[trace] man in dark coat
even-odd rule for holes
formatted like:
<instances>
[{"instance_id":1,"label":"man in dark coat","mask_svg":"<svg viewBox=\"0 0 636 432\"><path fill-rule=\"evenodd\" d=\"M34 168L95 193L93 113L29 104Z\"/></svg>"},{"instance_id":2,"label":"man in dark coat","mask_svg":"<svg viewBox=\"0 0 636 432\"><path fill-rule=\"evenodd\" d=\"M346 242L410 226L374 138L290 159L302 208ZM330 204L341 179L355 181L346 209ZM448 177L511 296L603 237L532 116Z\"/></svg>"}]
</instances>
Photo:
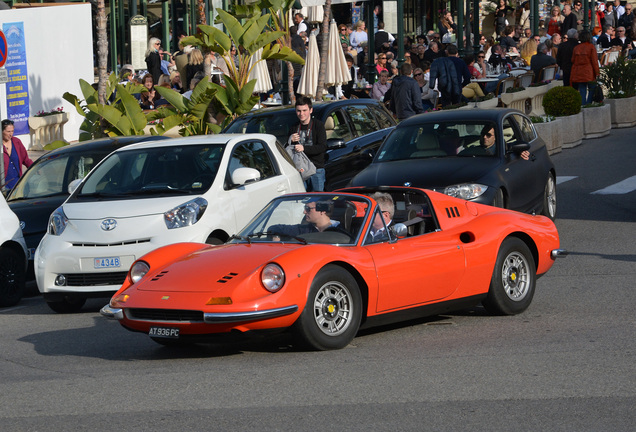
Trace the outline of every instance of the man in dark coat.
<instances>
[{"instance_id":1,"label":"man in dark coat","mask_svg":"<svg viewBox=\"0 0 636 432\"><path fill-rule=\"evenodd\" d=\"M448 57L442 57L435 60L431 65L429 85L430 88L434 88L437 83L437 89L441 92L440 98L440 102L443 107L449 105L459 103L461 98L461 81L457 73L457 69L453 61Z\"/></svg>"},{"instance_id":2,"label":"man in dark coat","mask_svg":"<svg viewBox=\"0 0 636 432\"><path fill-rule=\"evenodd\" d=\"M578 33L576 29L569 29L567 32L568 39L566 42L562 42L559 46L556 59L557 63L563 72L563 86L570 86L570 74L572 66L572 57L574 49L578 44Z\"/></svg>"},{"instance_id":3,"label":"man in dark coat","mask_svg":"<svg viewBox=\"0 0 636 432\"><path fill-rule=\"evenodd\" d=\"M597 40L597 44L601 46L604 49L610 48L611 44L611 41L614 37L615 32L613 27L607 24L603 26L603 33L599 36Z\"/></svg>"},{"instance_id":4,"label":"man in dark coat","mask_svg":"<svg viewBox=\"0 0 636 432\"><path fill-rule=\"evenodd\" d=\"M412 71L412 65L408 63L403 63L400 69L400 75L393 79L391 87L390 105L391 109L396 115L399 120L402 120L424 111L422 104L421 91L418 83L411 77Z\"/></svg>"},{"instance_id":5,"label":"man in dark coat","mask_svg":"<svg viewBox=\"0 0 636 432\"><path fill-rule=\"evenodd\" d=\"M531 69L534 74L534 81L538 82L544 78L541 76L543 67L550 66L556 64L556 59L548 54L548 49L546 43L540 43L537 47L537 53L531 57Z\"/></svg>"},{"instance_id":6,"label":"man in dark coat","mask_svg":"<svg viewBox=\"0 0 636 432\"><path fill-rule=\"evenodd\" d=\"M577 29L578 24L576 15L572 13L571 6L567 4L565 4L562 12L565 18L562 24L562 33L566 32L570 29Z\"/></svg>"}]
</instances>

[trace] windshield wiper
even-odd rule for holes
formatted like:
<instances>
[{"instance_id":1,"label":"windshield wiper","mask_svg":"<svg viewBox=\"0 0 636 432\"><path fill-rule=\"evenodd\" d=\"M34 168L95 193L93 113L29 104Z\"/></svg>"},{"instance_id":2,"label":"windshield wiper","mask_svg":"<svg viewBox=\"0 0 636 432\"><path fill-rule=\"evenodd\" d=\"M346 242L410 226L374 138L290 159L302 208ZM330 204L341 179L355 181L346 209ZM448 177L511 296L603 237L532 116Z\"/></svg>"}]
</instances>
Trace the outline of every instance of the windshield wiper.
<instances>
[{"instance_id":1,"label":"windshield wiper","mask_svg":"<svg viewBox=\"0 0 636 432\"><path fill-rule=\"evenodd\" d=\"M305 238L294 236L289 234L273 231L266 231L264 232L260 232L249 234L248 237L258 237L270 235L275 236L292 238L305 245L309 243L304 239Z\"/></svg>"},{"instance_id":2,"label":"windshield wiper","mask_svg":"<svg viewBox=\"0 0 636 432\"><path fill-rule=\"evenodd\" d=\"M145 195L167 193L172 193L187 194L191 193L191 191L183 189L174 188L168 185L154 185L150 187L146 186L141 189L136 190L127 192L128 195Z\"/></svg>"},{"instance_id":3,"label":"windshield wiper","mask_svg":"<svg viewBox=\"0 0 636 432\"><path fill-rule=\"evenodd\" d=\"M247 237L234 234L235 235L230 236L227 241L229 242L231 240L236 239L245 241L249 244L251 244L251 240L250 240L249 236Z\"/></svg>"}]
</instances>

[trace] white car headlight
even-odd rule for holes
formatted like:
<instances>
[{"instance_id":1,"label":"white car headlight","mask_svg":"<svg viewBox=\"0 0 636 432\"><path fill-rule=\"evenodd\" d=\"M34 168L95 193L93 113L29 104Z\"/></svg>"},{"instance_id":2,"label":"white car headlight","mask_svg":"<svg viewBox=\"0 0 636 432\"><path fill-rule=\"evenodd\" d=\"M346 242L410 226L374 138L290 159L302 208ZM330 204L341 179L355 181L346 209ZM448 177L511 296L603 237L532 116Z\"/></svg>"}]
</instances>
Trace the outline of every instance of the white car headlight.
<instances>
[{"instance_id":1,"label":"white car headlight","mask_svg":"<svg viewBox=\"0 0 636 432\"><path fill-rule=\"evenodd\" d=\"M265 289L272 293L276 292L281 289L284 284L285 280L285 275L283 269L279 265L272 263L268 263L263 269L261 273L261 281Z\"/></svg>"},{"instance_id":2,"label":"white car headlight","mask_svg":"<svg viewBox=\"0 0 636 432\"><path fill-rule=\"evenodd\" d=\"M482 195L487 191L488 187L484 185L478 184L468 183L470 184L461 184L449 186L444 188L444 193L450 196L459 198L467 200L471 200L476 198Z\"/></svg>"},{"instance_id":3,"label":"white car headlight","mask_svg":"<svg viewBox=\"0 0 636 432\"><path fill-rule=\"evenodd\" d=\"M143 261L138 261L134 263L129 272L130 279L132 283L136 283L147 274L150 269L149 265Z\"/></svg>"},{"instance_id":4,"label":"white car headlight","mask_svg":"<svg viewBox=\"0 0 636 432\"><path fill-rule=\"evenodd\" d=\"M48 225L47 229L47 233L57 236L61 235L65 229L68 224L68 220L64 212L62 207L58 207L50 216Z\"/></svg>"},{"instance_id":5,"label":"white car headlight","mask_svg":"<svg viewBox=\"0 0 636 432\"><path fill-rule=\"evenodd\" d=\"M164 220L168 229L174 229L193 225L200 220L206 209L208 204L206 200L199 197L185 203L164 213Z\"/></svg>"}]
</instances>

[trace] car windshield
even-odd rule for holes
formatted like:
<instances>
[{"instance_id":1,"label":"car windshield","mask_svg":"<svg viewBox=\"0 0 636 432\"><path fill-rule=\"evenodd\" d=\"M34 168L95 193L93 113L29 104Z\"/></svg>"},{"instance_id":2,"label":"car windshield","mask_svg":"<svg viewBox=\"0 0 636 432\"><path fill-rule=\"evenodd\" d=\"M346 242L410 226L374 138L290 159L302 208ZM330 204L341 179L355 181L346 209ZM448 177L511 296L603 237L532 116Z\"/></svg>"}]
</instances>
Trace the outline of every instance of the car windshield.
<instances>
[{"instance_id":1,"label":"car windshield","mask_svg":"<svg viewBox=\"0 0 636 432\"><path fill-rule=\"evenodd\" d=\"M498 155L497 136L498 132L495 123L487 122L429 122L431 123L415 124L409 126L396 128L387 138L375 161L382 162L410 159L476 156L494 157Z\"/></svg>"},{"instance_id":2,"label":"car windshield","mask_svg":"<svg viewBox=\"0 0 636 432\"><path fill-rule=\"evenodd\" d=\"M216 176L225 145L206 145L168 146L130 150L113 153L88 176L77 192L73 195L73 199L101 198L150 197L176 195L202 194L210 188Z\"/></svg>"},{"instance_id":3,"label":"car windshield","mask_svg":"<svg viewBox=\"0 0 636 432\"><path fill-rule=\"evenodd\" d=\"M350 196L339 194L308 194L287 196L275 199L263 210L231 241L234 242L286 242L306 244L311 243L351 245L356 243L370 207L370 201L364 197Z\"/></svg>"},{"instance_id":4,"label":"car windshield","mask_svg":"<svg viewBox=\"0 0 636 432\"><path fill-rule=\"evenodd\" d=\"M84 178L97 163L107 155L110 151L103 151L90 154L69 154L44 156L36 161L20 180L9 196L8 201L48 197L58 195L68 195L68 186L71 181Z\"/></svg>"},{"instance_id":5,"label":"car windshield","mask_svg":"<svg viewBox=\"0 0 636 432\"><path fill-rule=\"evenodd\" d=\"M291 135L290 128L298 124L298 119L294 110L283 110L281 111L263 112L253 115L251 115L236 119L223 133L265 133L275 135L279 143L286 145L288 138Z\"/></svg>"}]
</instances>

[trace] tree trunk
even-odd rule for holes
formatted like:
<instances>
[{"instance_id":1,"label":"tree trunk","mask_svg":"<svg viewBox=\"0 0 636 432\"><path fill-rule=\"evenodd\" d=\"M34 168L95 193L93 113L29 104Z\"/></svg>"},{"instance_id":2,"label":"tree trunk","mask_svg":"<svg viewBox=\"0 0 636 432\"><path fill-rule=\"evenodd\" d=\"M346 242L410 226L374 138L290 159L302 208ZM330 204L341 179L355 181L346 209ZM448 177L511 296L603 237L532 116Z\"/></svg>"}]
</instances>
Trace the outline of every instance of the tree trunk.
<instances>
[{"instance_id":1,"label":"tree trunk","mask_svg":"<svg viewBox=\"0 0 636 432\"><path fill-rule=\"evenodd\" d=\"M331 11L331 0L326 0L324 7L324 17L321 32L322 43L320 53L320 63L318 77L318 82L316 92L316 100L322 100L322 94L324 89L327 66L328 45L329 35L329 26Z\"/></svg>"},{"instance_id":2,"label":"tree trunk","mask_svg":"<svg viewBox=\"0 0 636 432\"><path fill-rule=\"evenodd\" d=\"M288 85L290 104L294 106L296 102L295 93L293 88L294 72L292 64L293 63L288 61L287 63L288 81Z\"/></svg>"},{"instance_id":3,"label":"tree trunk","mask_svg":"<svg viewBox=\"0 0 636 432\"><path fill-rule=\"evenodd\" d=\"M97 29L97 43L98 65L98 98L100 104L106 104L106 94L108 79L107 68L108 50L107 27L107 20L105 10L105 0L98 0L97 5L96 25ZM115 70L115 65L113 65L113 70Z\"/></svg>"}]
</instances>

